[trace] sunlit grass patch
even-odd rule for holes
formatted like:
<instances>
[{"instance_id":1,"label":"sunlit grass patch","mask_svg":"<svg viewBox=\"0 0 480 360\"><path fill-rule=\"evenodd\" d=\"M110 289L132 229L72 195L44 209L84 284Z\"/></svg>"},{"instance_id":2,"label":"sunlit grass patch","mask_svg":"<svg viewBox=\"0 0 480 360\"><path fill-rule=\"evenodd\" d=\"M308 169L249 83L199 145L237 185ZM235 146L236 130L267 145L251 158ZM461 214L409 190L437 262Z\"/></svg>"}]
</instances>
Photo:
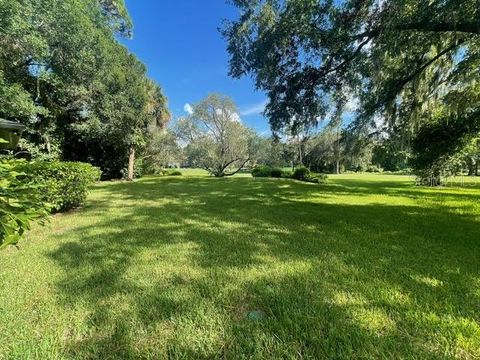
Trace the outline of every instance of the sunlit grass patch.
<instances>
[{"instance_id":1,"label":"sunlit grass patch","mask_svg":"<svg viewBox=\"0 0 480 360\"><path fill-rule=\"evenodd\" d=\"M256 179L245 177L218 179L194 172L181 177L147 177L133 183L115 182L98 184L84 209L53 217L47 227L35 227L18 250L12 248L0 253L0 332L8 341L0 342L0 358L206 358L326 358L433 358L480 358L480 289L479 260L480 188L458 187L434 189L415 187L410 177L386 175L333 175L327 185L305 184L285 179Z\"/></svg>"}]
</instances>

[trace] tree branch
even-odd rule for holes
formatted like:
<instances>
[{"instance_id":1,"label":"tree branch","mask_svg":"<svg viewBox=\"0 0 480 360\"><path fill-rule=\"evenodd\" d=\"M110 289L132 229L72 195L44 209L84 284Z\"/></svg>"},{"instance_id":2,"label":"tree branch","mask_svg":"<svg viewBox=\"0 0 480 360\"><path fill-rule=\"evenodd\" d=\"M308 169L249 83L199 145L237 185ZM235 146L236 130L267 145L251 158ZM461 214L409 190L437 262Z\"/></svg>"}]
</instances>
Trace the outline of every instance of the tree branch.
<instances>
[{"instance_id":1,"label":"tree branch","mask_svg":"<svg viewBox=\"0 0 480 360\"><path fill-rule=\"evenodd\" d=\"M223 166L221 170L222 172L229 166L236 161L241 160L241 158L238 158L234 159L230 161Z\"/></svg>"},{"instance_id":2,"label":"tree branch","mask_svg":"<svg viewBox=\"0 0 480 360\"><path fill-rule=\"evenodd\" d=\"M372 39L372 37L366 37L368 38L361 43L359 45L352 55L350 56L339 64L330 69L326 71L321 71L321 76L324 76L328 74L336 71L351 61L359 54L363 47L367 45Z\"/></svg>"},{"instance_id":3,"label":"tree branch","mask_svg":"<svg viewBox=\"0 0 480 360\"><path fill-rule=\"evenodd\" d=\"M435 56L404 78L399 80L397 85L396 92L397 93L402 90L405 86L407 84L431 65L437 60L449 52L453 50L465 42L466 40L460 39L441 51Z\"/></svg>"},{"instance_id":4,"label":"tree branch","mask_svg":"<svg viewBox=\"0 0 480 360\"><path fill-rule=\"evenodd\" d=\"M249 160L250 162L250 158L249 158L247 159L243 162L243 163L237 170L232 173L225 174L225 176L232 176L239 172L246 164ZM238 158L237 160L239 160Z\"/></svg>"}]
</instances>

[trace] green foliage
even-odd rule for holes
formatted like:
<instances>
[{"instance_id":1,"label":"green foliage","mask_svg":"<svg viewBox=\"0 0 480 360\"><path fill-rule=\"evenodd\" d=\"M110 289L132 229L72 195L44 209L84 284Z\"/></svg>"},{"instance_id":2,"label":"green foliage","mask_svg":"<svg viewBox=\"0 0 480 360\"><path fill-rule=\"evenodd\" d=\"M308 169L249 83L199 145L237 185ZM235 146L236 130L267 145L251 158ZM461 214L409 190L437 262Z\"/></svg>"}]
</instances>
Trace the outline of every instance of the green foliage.
<instances>
[{"instance_id":1,"label":"green foliage","mask_svg":"<svg viewBox=\"0 0 480 360\"><path fill-rule=\"evenodd\" d=\"M37 161L56 161L60 159L61 155L61 150L58 146L58 144L53 144L47 152L43 144L38 144L34 143L22 138L19 142L18 147L22 150L20 151L28 153L31 159Z\"/></svg>"},{"instance_id":2,"label":"green foliage","mask_svg":"<svg viewBox=\"0 0 480 360\"><path fill-rule=\"evenodd\" d=\"M100 177L99 169L85 163L51 161L41 161L27 162L23 160L0 158L0 250L8 245L15 245L21 238L26 230L30 229L30 223L35 220L40 220L44 218L52 211L65 211L82 205L86 199L89 187Z\"/></svg>"},{"instance_id":3,"label":"green foliage","mask_svg":"<svg viewBox=\"0 0 480 360\"><path fill-rule=\"evenodd\" d=\"M366 172L373 173L379 173L383 172L383 168L379 167L375 165L369 165L365 170Z\"/></svg>"},{"instance_id":4,"label":"green foliage","mask_svg":"<svg viewBox=\"0 0 480 360\"><path fill-rule=\"evenodd\" d=\"M172 131L155 128L148 133L146 140L146 145L142 152L142 168L143 174L157 174L161 173L163 169L175 163L180 163L183 158L182 150L178 144L175 134Z\"/></svg>"},{"instance_id":5,"label":"green foliage","mask_svg":"<svg viewBox=\"0 0 480 360\"><path fill-rule=\"evenodd\" d=\"M35 182L44 184L40 197L43 202L50 204L52 211L66 211L83 205L86 199L88 191L91 185L100 178L100 170L87 163L71 162L63 162L55 161L51 162L43 161L37 161L33 162L21 162L14 168L18 171L23 172L22 181L29 183Z\"/></svg>"},{"instance_id":6,"label":"green foliage","mask_svg":"<svg viewBox=\"0 0 480 360\"><path fill-rule=\"evenodd\" d=\"M253 177L271 177L271 168L267 166L258 166L253 169L251 173Z\"/></svg>"},{"instance_id":7,"label":"green foliage","mask_svg":"<svg viewBox=\"0 0 480 360\"><path fill-rule=\"evenodd\" d=\"M282 178L292 178L293 172L290 170L286 170L282 169Z\"/></svg>"},{"instance_id":8,"label":"green foliage","mask_svg":"<svg viewBox=\"0 0 480 360\"><path fill-rule=\"evenodd\" d=\"M327 176L324 174L317 174L315 175L311 173L310 169L309 169L305 167L300 167L295 169L292 175L292 178L301 181L313 183L325 183L327 180Z\"/></svg>"},{"instance_id":9,"label":"green foliage","mask_svg":"<svg viewBox=\"0 0 480 360\"><path fill-rule=\"evenodd\" d=\"M120 178L122 169L127 167L129 149L134 147L139 153L145 143L145 130L148 125L161 126L169 119L166 99L158 86L146 77L146 67L117 40L119 36L130 37L132 24L123 0L16 0L0 0L0 117L20 120L27 128L23 135L26 141L22 145L23 150L34 150L33 158L56 158L60 153L63 160L87 162L102 168L105 178Z\"/></svg>"},{"instance_id":10,"label":"green foliage","mask_svg":"<svg viewBox=\"0 0 480 360\"><path fill-rule=\"evenodd\" d=\"M458 114L451 114L447 112L441 112L432 122L422 126L412 144L413 152L413 156L411 160L411 164L417 171L418 176L423 179L422 181L430 184L437 185L441 183L441 177L446 177L454 175L461 171L463 159L462 158L462 151L474 141L480 132L480 109L477 110L467 109Z\"/></svg>"},{"instance_id":11,"label":"green foliage","mask_svg":"<svg viewBox=\"0 0 480 360\"><path fill-rule=\"evenodd\" d=\"M253 76L257 87L265 91L269 98L265 113L274 131L279 132L289 128L300 129L315 127L320 121L329 119L337 106L336 98L338 94L360 102L350 129L359 132L381 133L395 139L400 139L407 145L396 150L409 152L409 144L422 126L436 120L434 114L438 107L444 107L449 118L454 115L466 123L471 115L479 112L480 56L480 7L477 0L419 1L415 0L355 1L288 1L266 0L252 1L232 0L240 10L238 19L226 23L223 34L227 40L230 57L230 74L235 77ZM438 149L444 148L447 152L465 134L454 131L438 145ZM400 159L388 159L389 170L398 170L408 159L408 154L402 154ZM365 162L349 161L348 168L364 167ZM470 136L478 136L478 131L468 126ZM435 150L436 159L449 154ZM420 166L428 166L425 162L415 161Z\"/></svg>"},{"instance_id":12,"label":"green foliage","mask_svg":"<svg viewBox=\"0 0 480 360\"><path fill-rule=\"evenodd\" d=\"M41 181L35 181L27 180L25 173L17 170L18 164L24 162L0 158L0 250L9 245L16 245L26 231L30 229L30 222L45 218L50 210L50 205L45 203L40 195L45 189L45 184Z\"/></svg>"},{"instance_id":13,"label":"green foliage","mask_svg":"<svg viewBox=\"0 0 480 360\"><path fill-rule=\"evenodd\" d=\"M41 110L35 106L30 94L18 83L8 83L5 78L3 71L0 68L0 108L3 117L10 118L26 118L35 114Z\"/></svg>"},{"instance_id":14,"label":"green foliage","mask_svg":"<svg viewBox=\"0 0 480 360\"><path fill-rule=\"evenodd\" d=\"M284 177L284 173L282 169L278 168L272 168L271 171L271 177L278 178Z\"/></svg>"},{"instance_id":15,"label":"green foliage","mask_svg":"<svg viewBox=\"0 0 480 360\"><path fill-rule=\"evenodd\" d=\"M270 177L277 178L288 177L282 169L263 165L264 166L258 166L254 168L251 172L252 176L255 177Z\"/></svg>"},{"instance_id":16,"label":"green foliage","mask_svg":"<svg viewBox=\"0 0 480 360\"><path fill-rule=\"evenodd\" d=\"M291 157L288 153L288 145L274 137L265 137L254 134L251 139L252 164L265 165L273 167L279 167L288 166L290 163Z\"/></svg>"},{"instance_id":17,"label":"green foliage","mask_svg":"<svg viewBox=\"0 0 480 360\"><path fill-rule=\"evenodd\" d=\"M166 169L162 171L161 174L165 176L181 176L183 175L181 171L173 169Z\"/></svg>"},{"instance_id":18,"label":"green foliage","mask_svg":"<svg viewBox=\"0 0 480 360\"><path fill-rule=\"evenodd\" d=\"M304 167L299 167L295 169L292 175L292 178L298 180L305 181L311 177L311 172L308 168Z\"/></svg>"},{"instance_id":19,"label":"green foliage","mask_svg":"<svg viewBox=\"0 0 480 360\"><path fill-rule=\"evenodd\" d=\"M460 154L465 160L466 165L468 168L468 175L472 176L476 175L477 176L479 175L480 163L480 138L475 138L470 141L460 153Z\"/></svg>"},{"instance_id":20,"label":"green foliage","mask_svg":"<svg viewBox=\"0 0 480 360\"><path fill-rule=\"evenodd\" d=\"M304 164L314 171L319 172L331 172L335 170L335 165L336 155L335 151L337 140L336 132L331 131L333 130L327 127L325 129L309 138L306 143L306 150L304 158Z\"/></svg>"},{"instance_id":21,"label":"green foliage","mask_svg":"<svg viewBox=\"0 0 480 360\"><path fill-rule=\"evenodd\" d=\"M253 177L260 177L283 178L290 178L306 182L317 183L323 183L327 181L327 176L323 174L312 174L308 168L304 167L300 167L295 169L293 173L282 169L268 166L258 166L253 169L251 173Z\"/></svg>"},{"instance_id":22,"label":"green foliage","mask_svg":"<svg viewBox=\"0 0 480 360\"><path fill-rule=\"evenodd\" d=\"M193 114L187 118L179 121L176 129L178 137L188 143L185 150L188 164L195 167L201 167L217 177L232 176L238 172L255 157L256 142L251 140L255 137L254 132L243 125L239 119L238 110L232 99L227 96L218 94L211 94L206 98L193 106Z\"/></svg>"},{"instance_id":23,"label":"green foliage","mask_svg":"<svg viewBox=\"0 0 480 360\"><path fill-rule=\"evenodd\" d=\"M372 162L387 171L400 171L404 170L408 167L411 154L410 149L403 149L399 146L397 146L396 142L391 139L385 140L378 144L373 148Z\"/></svg>"}]
</instances>

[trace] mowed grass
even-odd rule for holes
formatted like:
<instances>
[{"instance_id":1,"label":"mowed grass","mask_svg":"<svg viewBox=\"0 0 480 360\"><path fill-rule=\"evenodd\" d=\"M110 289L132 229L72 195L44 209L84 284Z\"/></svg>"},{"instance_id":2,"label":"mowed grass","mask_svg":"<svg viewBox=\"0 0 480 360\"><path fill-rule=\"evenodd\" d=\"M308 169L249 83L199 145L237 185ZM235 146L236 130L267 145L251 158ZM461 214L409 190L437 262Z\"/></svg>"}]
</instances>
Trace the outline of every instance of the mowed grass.
<instances>
[{"instance_id":1,"label":"mowed grass","mask_svg":"<svg viewBox=\"0 0 480 360\"><path fill-rule=\"evenodd\" d=\"M317 185L279 179L256 179L245 177L219 179L191 174L184 177L143 178L133 183L115 182L98 184L84 208L54 217L46 227L35 226L19 249L12 248L0 253L0 359L216 359L349 359L480 359L480 186L433 189L415 187L410 177L383 175L353 175L331 176L328 185Z\"/></svg>"}]
</instances>

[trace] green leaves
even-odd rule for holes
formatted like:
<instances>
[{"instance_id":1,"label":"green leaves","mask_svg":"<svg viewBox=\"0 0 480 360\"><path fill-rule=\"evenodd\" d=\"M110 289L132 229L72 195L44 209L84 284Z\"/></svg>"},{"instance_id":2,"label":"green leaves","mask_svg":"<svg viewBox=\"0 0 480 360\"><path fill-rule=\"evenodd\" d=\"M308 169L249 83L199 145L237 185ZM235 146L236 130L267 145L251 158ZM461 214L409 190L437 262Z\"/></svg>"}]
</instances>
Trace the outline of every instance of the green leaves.
<instances>
[{"instance_id":1,"label":"green leaves","mask_svg":"<svg viewBox=\"0 0 480 360\"><path fill-rule=\"evenodd\" d=\"M101 166L108 177L118 177L127 160L128 149L133 146L139 149L145 144L145 128L152 123L162 127L169 118L166 99L158 86L147 78L145 66L118 41L118 36L130 37L132 24L123 0L0 0L0 118L17 119L28 127L23 136L26 142L45 149L45 153L52 153L51 149L57 149L64 159L88 162ZM42 154L34 153L35 158L43 158Z\"/></svg>"},{"instance_id":2,"label":"green leaves","mask_svg":"<svg viewBox=\"0 0 480 360\"><path fill-rule=\"evenodd\" d=\"M64 211L82 205L86 198L87 192L91 184L100 178L99 169L88 164L80 163L56 162L35 162L29 163L24 161L0 159L0 249L10 245L16 245L26 231L30 229L31 222L44 220L51 211Z\"/></svg>"},{"instance_id":3,"label":"green leaves","mask_svg":"<svg viewBox=\"0 0 480 360\"><path fill-rule=\"evenodd\" d=\"M101 174L99 169L89 164L77 162L43 161L24 163L17 167L24 172L23 180L39 183L43 190L40 197L44 203L49 204L52 211L65 211L82 205L86 199L87 193L89 188L95 181L99 180Z\"/></svg>"},{"instance_id":4,"label":"green leaves","mask_svg":"<svg viewBox=\"0 0 480 360\"><path fill-rule=\"evenodd\" d=\"M480 8L478 0L419 1L415 0L355 1L280 1L272 0L242 1L233 1L242 12L237 20L226 24L223 34L227 41L230 58L230 74L235 77L252 75L258 87L267 92L269 100L266 110L272 129L279 132L289 128L295 129L313 127L330 115L335 106L333 99L336 93L350 94L360 98L360 105L354 125L355 130L386 133L392 137L401 136L405 143L410 143L422 125L430 123L437 108L445 106L448 112L460 113L458 117L468 118L468 111L478 111L478 91L471 91L480 80L479 66L480 62ZM449 102L449 97L455 97L455 102ZM451 137L452 144L460 140Z\"/></svg>"},{"instance_id":5,"label":"green leaves","mask_svg":"<svg viewBox=\"0 0 480 360\"><path fill-rule=\"evenodd\" d=\"M236 106L232 99L224 95L212 94L193 107L193 114L182 122L178 132L185 132L179 136L189 142L186 151L189 163L207 170L212 174L218 177L233 175L237 172L251 160L251 143L252 132L241 123Z\"/></svg>"},{"instance_id":6,"label":"green leaves","mask_svg":"<svg viewBox=\"0 0 480 360\"><path fill-rule=\"evenodd\" d=\"M16 169L19 164L23 165L23 161L17 161L4 159L0 159L0 249L10 245L16 245L26 230L30 229L30 222L47 216L49 208L50 207L41 200L40 195L43 189L39 185L32 181L25 179L25 173Z\"/></svg>"}]
</instances>

